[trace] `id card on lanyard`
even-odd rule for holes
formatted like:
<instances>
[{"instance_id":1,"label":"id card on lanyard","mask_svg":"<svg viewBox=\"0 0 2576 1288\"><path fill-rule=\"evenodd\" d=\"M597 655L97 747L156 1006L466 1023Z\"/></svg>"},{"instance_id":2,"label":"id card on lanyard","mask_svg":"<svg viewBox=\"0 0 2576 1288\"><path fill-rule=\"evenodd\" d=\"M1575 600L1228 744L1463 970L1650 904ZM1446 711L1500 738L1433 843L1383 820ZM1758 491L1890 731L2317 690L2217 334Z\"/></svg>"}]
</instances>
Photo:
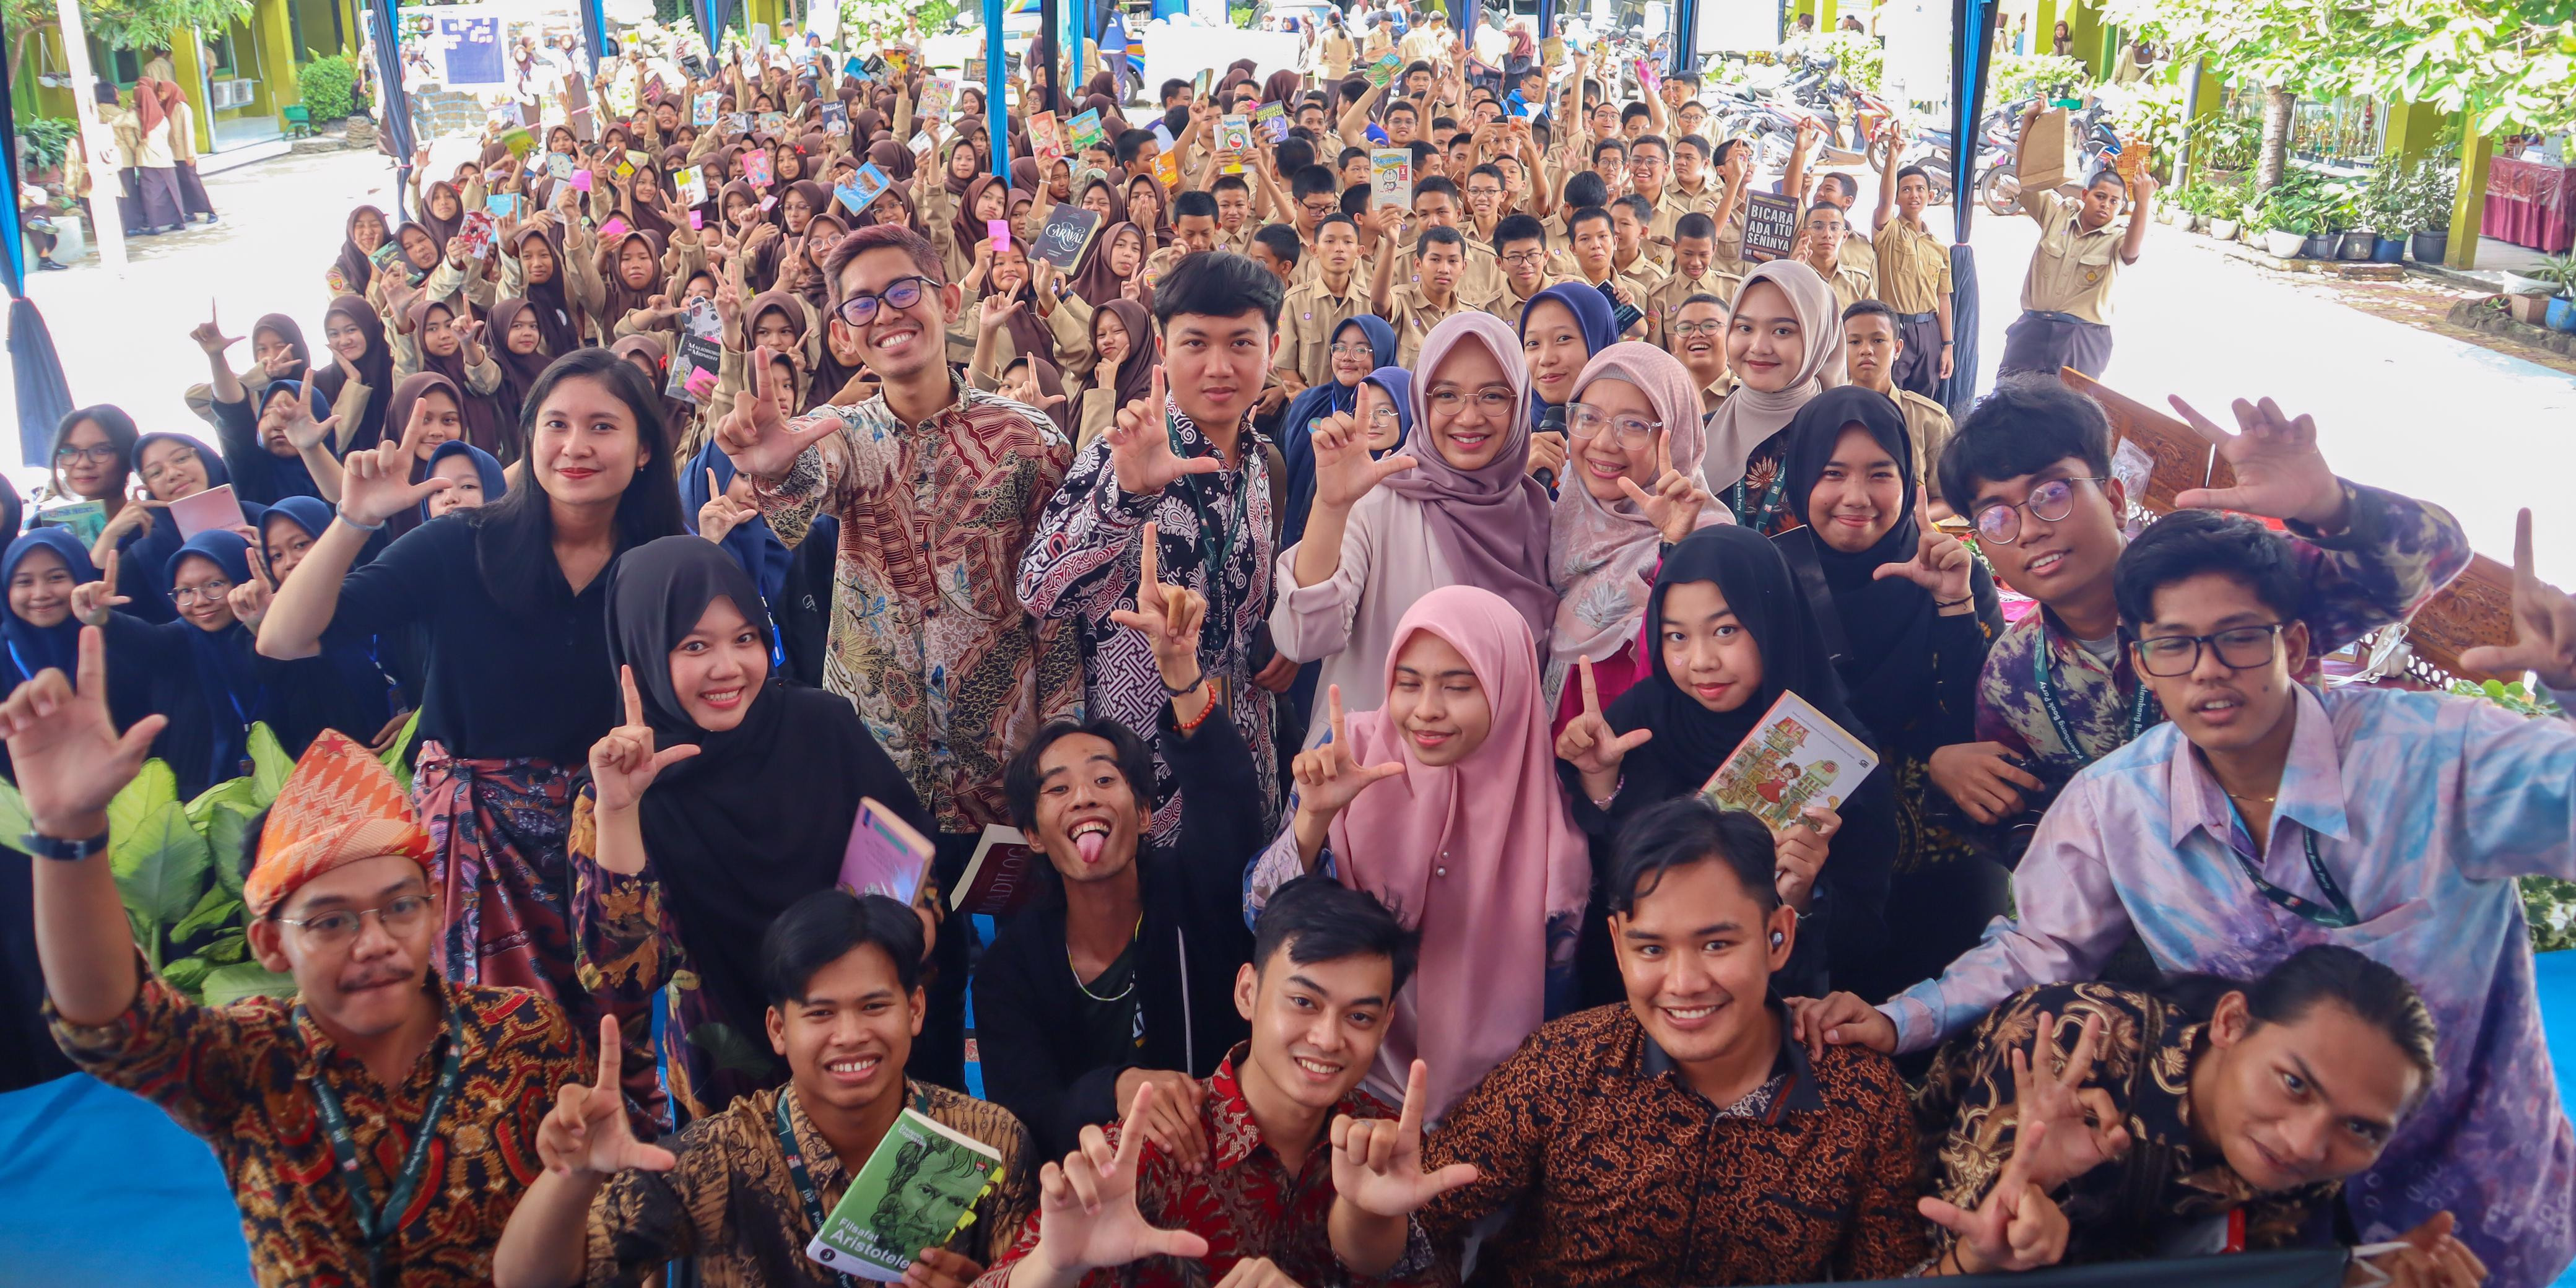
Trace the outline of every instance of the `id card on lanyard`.
<instances>
[{"instance_id":1,"label":"id card on lanyard","mask_svg":"<svg viewBox=\"0 0 2576 1288\"><path fill-rule=\"evenodd\" d=\"M2054 647L2046 635L2047 628L2044 622L2040 646L2033 651L2034 681L2046 714L2058 739L2070 755L2088 763L2100 757L2089 752L2077 738L2063 711L2051 665ZM2142 678L2135 678L2136 687L2126 725L2118 746L2132 741L2154 722L2155 700Z\"/></svg>"},{"instance_id":2,"label":"id card on lanyard","mask_svg":"<svg viewBox=\"0 0 2576 1288\"><path fill-rule=\"evenodd\" d=\"M337 1092L325 1077L317 1076L308 1084L334 1158L334 1165L348 1196L366 1261L367 1284L380 1288L388 1283L383 1266L384 1249L401 1225L405 1211L411 1206L422 1182L438 1124L461 1079L462 1027L452 1003L447 1016L447 1044L435 1086L401 1167L381 1207L376 1204L362 1171L354 1137ZM294 1011L299 1030L307 1015L300 1003Z\"/></svg>"}]
</instances>

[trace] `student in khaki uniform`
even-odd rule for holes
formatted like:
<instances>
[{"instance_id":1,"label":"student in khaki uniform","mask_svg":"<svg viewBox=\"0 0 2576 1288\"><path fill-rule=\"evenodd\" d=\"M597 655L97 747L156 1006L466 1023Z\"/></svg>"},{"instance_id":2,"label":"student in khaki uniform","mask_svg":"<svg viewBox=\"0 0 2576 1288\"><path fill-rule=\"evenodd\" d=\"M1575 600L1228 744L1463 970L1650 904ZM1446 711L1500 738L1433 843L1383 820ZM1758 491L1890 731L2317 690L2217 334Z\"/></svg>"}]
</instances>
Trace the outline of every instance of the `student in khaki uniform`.
<instances>
[{"instance_id":1,"label":"student in khaki uniform","mask_svg":"<svg viewBox=\"0 0 2576 1288\"><path fill-rule=\"evenodd\" d=\"M1250 184L1243 176L1220 174L1208 188L1218 207L1217 248L1249 254L1253 236L1261 222L1254 217L1254 202Z\"/></svg>"},{"instance_id":2,"label":"student in khaki uniform","mask_svg":"<svg viewBox=\"0 0 2576 1288\"><path fill-rule=\"evenodd\" d=\"M1547 287L1574 278L1552 271L1547 233L1538 218L1524 214L1513 214L1501 221L1496 230L1498 255L1504 274L1503 292L1482 304L1483 309L1517 327L1525 302Z\"/></svg>"},{"instance_id":3,"label":"student in khaki uniform","mask_svg":"<svg viewBox=\"0 0 2576 1288\"><path fill-rule=\"evenodd\" d=\"M1671 147L1662 134L1648 133L1629 142L1629 194L1643 198L1647 204L1648 222L1652 222L1652 212L1662 201L1669 187Z\"/></svg>"},{"instance_id":4,"label":"student in khaki uniform","mask_svg":"<svg viewBox=\"0 0 2576 1288\"><path fill-rule=\"evenodd\" d=\"M1614 200L1609 208L1613 220L1614 242L1612 265L1615 272L1637 282L1650 292L1661 285L1670 272L1666 248L1655 243L1649 233L1653 207L1642 196L1631 194Z\"/></svg>"},{"instance_id":5,"label":"student in khaki uniform","mask_svg":"<svg viewBox=\"0 0 2576 1288\"><path fill-rule=\"evenodd\" d=\"M1875 297L1876 256L1869 235L1851 219L1851 212L1858 195L1856 181L1839 171L1820 176L1814 186L1813 204L1832 206L1842 212L1846 232L1839 251L1838 269L1857 274L1865 284L1864 296Z\"/></svg>"},{"instance_id":6,"label":"student in khaki uniform","mask_svg":"<svg viewBox=\"0 0 2576 1288\"><path fill-rule=\"evenodd\" d=\"M1577 281L1608 290L1613 301L1639 310L1640 319L1624 330L1621 339L1641 339L1646 332L1642 314L1649 288L1635 279L1618 274L1611 264L1615 251L1615 234L1610 212L1598 207L1584 207L1572 215L1574 276Z\"/></svg>"},{"instance_id":7,"label":"student in khaki uniform","mask_svg":"<svg viewBox=\"0 0 2576 1288\"><path fill-rule=\"evenodd\" d=\"M1674 352L1672 328L1682 305L1695 295L1708 294L1730 307L1740 286L1740 278L1718 271L1713 264L1714 221L1705 213L1692 212L1676 223L1675 271L1651 292L1644 307L1649 319L1649 341ZM1722 334L1718 362L1723 365Z\"/></svg>"},{"instance_id":8,"label":"student in khaki uniform","mask_svg":"<svg viewBox=\"0 0 2576 1288\"><path fill-rule=\"evenodd\" d=\"M1391 324L1397 338L1397 365L1411 367L1429 330L1454 313L1476 309L1460 294L1467 250L1464 237L1454 227L1435 225L1420 230L1412 262L1412 281L1389 287L1390 266L1400 260L1399 235L1389 231L1382 239L1372 290L1372 304L1377 314Z\"/></svg>"},{"instance_id":9,"label":"student in khaki uniform","mask_svg":"<svg viewBox=\"0 0 2576 1288\"><path fill-rule=\"evenodd\" d=\"M1871 298L1869 278L1845 267L1841 253L1847 231L1842 209L1829 203L1819 202L1809 208L1802 220L1797 258L1818 273L1834 290L1837 314L1861 300Z\"/></svg>"},{"instance_id":10,"label":"student in khaki uniform","mask_svg":"<svg viewBox=\"0 0 2576 1288\"><path fill-rule=\"evenodd\" d=\"M1329 343L1339 324L1370 309L1361 281L1356 276L1362 233L1356 220L1338 213L1325 218L1318 228L1314 250L1316 273L1290 288L1283 301L1280 318L1282 339L1275 368L1291 392L1318 383L1329 376Z\"/></svg>"},{"instance_id":11,"label":"student in khaki uniform","mask_svg":"<svg viewBox=\"0 0 2576 1288\"><path fill-rule=\"evenodd\" d=\"M1146 286L1153 286L1184 256L1218 248L1218 213L1215 199L1208 193L1192 190L1181 193L1174 205L1174 243L1158 249L1145 261L1142 274Z\"/></svg>"},{"instance_id":12,"label":"student in khaki uniform","mask_svg":"<svg viewBox=\"0 0 2576 1288\"><path fill-rule=\"evenodd\" d=\"M1930 201L1931 185L1928 172L1918 166L1896 168L1896 147L1890 146L1883 170L1875 226L1878 295L1891 309L1902 345L1892 367L1893 382L1900 388L1929 396L1953 370L1952 276L1950 250L1927 226L1921 214Z\"/></svg>"},{"instance_id":13,"label":"student in khaki uniform","mask_svg":"<svg viewBox=\"0 0 2576 1288\"><path fill-rule=\"evenodd\" d=\"M1711 169L1712 151L1709 141L1695 132L1676 138L1671 154L1672 172L1658 201L1658 220L1676 219L1695 210L1716 216L1724 191L1724 182Z\"/></svg>"},{"instance_id":14,"label":"student in khaki uniform","mask_svg":"<svg viewBox=\"0 0 2576 1288\"><path fill-rule=\"evenodd\" d=\"M1456 293L1465 300L1483 301L1502 291L1502 271L1495 252L1468 237L1464 204L1457 185L1450 179L1434 175L1415 182L1410 232L1417 236L1433 227L1444 227L1459 231L1465 260L1456 283ZM1408 280L1418 285L1422 279L1422 264L1417 260L1409 264Z\"/></svg>"},{"instance_id":15,"label":"student in khaki uniform","mask_svg":"<svg viewBox=\"0 0 2576 1288\"><path fill-rule=\"evenodd\" d=\"M1914 450L1917 487L1936 481L1938 458L1953 432L1953 420L1941 404L1921 394L1898 387L1892 377L1906 346L1894 311L1882 301L1864 300L1847 307L1842 318L1847 373L1852 384L1884 394L1896 402L1903 415ZM1931 497L1936 519L1948 513L1946 502L1936 495Z\"/></svg>"},{"instance_id":16,"label":"student in khaki uniform","mask_svg":"<svg viewBox=\"0 0 2576 1288\"><path fill-rule=\"evenodd\" d=\"M2054 191L2024 188L2020 196L2020 208L2040 225L2040 236L2022 290L2023 315L2008 327L1997 378L2021 374L2056 376L2064 366L2098 378L2111 356L2111 291L2119 270L2140 258L2156 181L2143 173L2127 225L2115 223L2130 195L2122 178L2107 165L2090 179L2080 199L2070 199ZM2022 122L2024 132L2043 104L2035 103Z\"/></svg>"},{"instance_id":17,"label":"student in khaki uniform","mask_svg":"<svg viewBox=\"0 0 2576 1288\"><path fill-rule=\"evenodd\" d=\"M1728 305L1705 291L1683 299L1668 318L1669 351L1684 364L1700 394L1701 412L1714 411L1737 383L1728 367L1726 333L1732 317Z\"/></svg>"}]
</instances>

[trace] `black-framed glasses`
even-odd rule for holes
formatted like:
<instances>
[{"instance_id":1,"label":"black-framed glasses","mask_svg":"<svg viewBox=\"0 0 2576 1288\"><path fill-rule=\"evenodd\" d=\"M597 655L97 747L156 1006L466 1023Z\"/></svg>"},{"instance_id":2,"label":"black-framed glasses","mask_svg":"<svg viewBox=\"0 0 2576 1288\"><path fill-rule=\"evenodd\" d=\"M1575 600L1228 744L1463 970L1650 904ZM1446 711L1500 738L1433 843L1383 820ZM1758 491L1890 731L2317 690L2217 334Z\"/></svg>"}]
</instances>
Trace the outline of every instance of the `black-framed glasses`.
<instances>
[{"instance_id":1,"label":"black-framed glasses","mask_svg":"<svg viewBox=\"0 0 2576 1288\"><path fill-rule=\"evenodd\" d=\"M1999 544L2010 544L2017 539L2020 524L2019 511L2026 509L2034 518L2043 522L2055 522L2065 520L2072 512L2076 483L2098 483L2109 481L2099 476L2047 480L2033 487L2024 501L2019 503L1999 503L1977 511L1974 526L1980 539Z\"/></svg>"},{"instance_id":2,"label":"black-framed glasses","mask_svg":"<svg viewBox=\"0 0 2576 1288\"><path fill-rule=\"evenodd\" d=\"M867 325L878 314L880 303L898 312L914 308L937 283L925 276L914 275L897 279L880 292L854 294L842 302L837 311L842 321L851 326Z\"/></svg>"},{"instance_id":3,"label":"black-framed glasses","mask_svg":"<svg viewBox=\"0 0 2576 1288\"><path fill-rule=\"evenodd\" d=\"M1662 421L1632 414L1615 415L1597 406L1581 402L1568 404L1567 428L1574 437L1587 440L1597 437L1606 430L1615 430L1622 445L1632 449L1650 445L1657 431L1662 428Z\"/></svg>"},{"instance_id":4,"label":"black-framed glasses","mask_svg":"<svg viewBox=\"0 0 2576 1288\"><path fill-rule=\"evenodd\" d=\"M2275 657L2275 641L2288 623L2275 623L2234 628L2210 634L2194 636L2178 635L2143 638L2132 643L2139 667L2145 673L2162 679L2190 675L2199 664L2204 647L2214 649L2221 664L2232 670L2245 670L2269 665Z\"/></svg>"},{"instance_id":5,"label":"black-framed glasses","mask_svg":"<svg viewBox=\"0 0 2576 1288\"><path fill-rule=\"evenodd\" d=\"M68 445L57 448L55 459L58 464L67 465L82 461L104 464L116 462L120 457L119 449L112 444L102 444L84 448Z\"/></svg>"}]
</instances>

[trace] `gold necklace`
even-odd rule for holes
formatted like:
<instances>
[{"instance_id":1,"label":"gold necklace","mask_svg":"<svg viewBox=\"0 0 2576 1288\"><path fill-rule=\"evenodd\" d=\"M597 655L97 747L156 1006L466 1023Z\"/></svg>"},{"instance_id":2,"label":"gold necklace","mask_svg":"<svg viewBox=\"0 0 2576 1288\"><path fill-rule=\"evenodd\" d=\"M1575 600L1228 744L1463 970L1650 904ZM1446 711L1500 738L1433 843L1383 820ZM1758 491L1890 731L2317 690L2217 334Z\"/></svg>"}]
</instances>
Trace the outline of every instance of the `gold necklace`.
<instances>
[{"instance_id":1,"label":"gold necklace","mask_svg":"<svg viewBox=\"0 0 2576 1288\"><path fill-rule=\"evenodd\" d=\"M2276 803L2277 793L2258 796L2250 794L2242 794L2230 792L2225 792L2230 799L2240 801L2252 801L2268 805Z\"/></svg>"}]
</instances>

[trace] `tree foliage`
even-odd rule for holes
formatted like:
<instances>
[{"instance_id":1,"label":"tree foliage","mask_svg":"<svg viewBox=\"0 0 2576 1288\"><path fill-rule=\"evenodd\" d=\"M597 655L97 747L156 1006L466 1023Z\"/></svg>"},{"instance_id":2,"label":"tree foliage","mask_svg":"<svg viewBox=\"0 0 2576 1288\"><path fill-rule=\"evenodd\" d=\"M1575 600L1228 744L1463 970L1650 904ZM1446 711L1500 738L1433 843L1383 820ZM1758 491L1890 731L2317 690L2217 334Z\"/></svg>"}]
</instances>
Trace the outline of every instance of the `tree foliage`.
<instances>
[{"instance_id":1,"label":"tree foliage","mask_svg":"<svg viewBox=\"0 0 2576 1288\"><path fill-rule=\"evenodd\" d=\"M2170 43L2178 60L2204 58L2222 78L2247 79L2312 99L2357 94L2469 112L2472 132L2485 135L2513 128L2547 131L2576 127L2576 0L2109 0L2108 19Z\"/></svg>"},{"instance_id":2,"label":"tree foliage","mask_svg":"<svg viewBox=\"0 0 2576 1288\"><path fill-rule=\"evenodd\" d=\"M82 0L80 8L85 31L110 49L137 50L173 47L192 30L219 32L232 23L248 23L253 10L250 0ZM28 54L58 29L58 10L53 0L0 0L0 23L12 34L13 69L25 69Z\"/></svg>"}]
</instances>

